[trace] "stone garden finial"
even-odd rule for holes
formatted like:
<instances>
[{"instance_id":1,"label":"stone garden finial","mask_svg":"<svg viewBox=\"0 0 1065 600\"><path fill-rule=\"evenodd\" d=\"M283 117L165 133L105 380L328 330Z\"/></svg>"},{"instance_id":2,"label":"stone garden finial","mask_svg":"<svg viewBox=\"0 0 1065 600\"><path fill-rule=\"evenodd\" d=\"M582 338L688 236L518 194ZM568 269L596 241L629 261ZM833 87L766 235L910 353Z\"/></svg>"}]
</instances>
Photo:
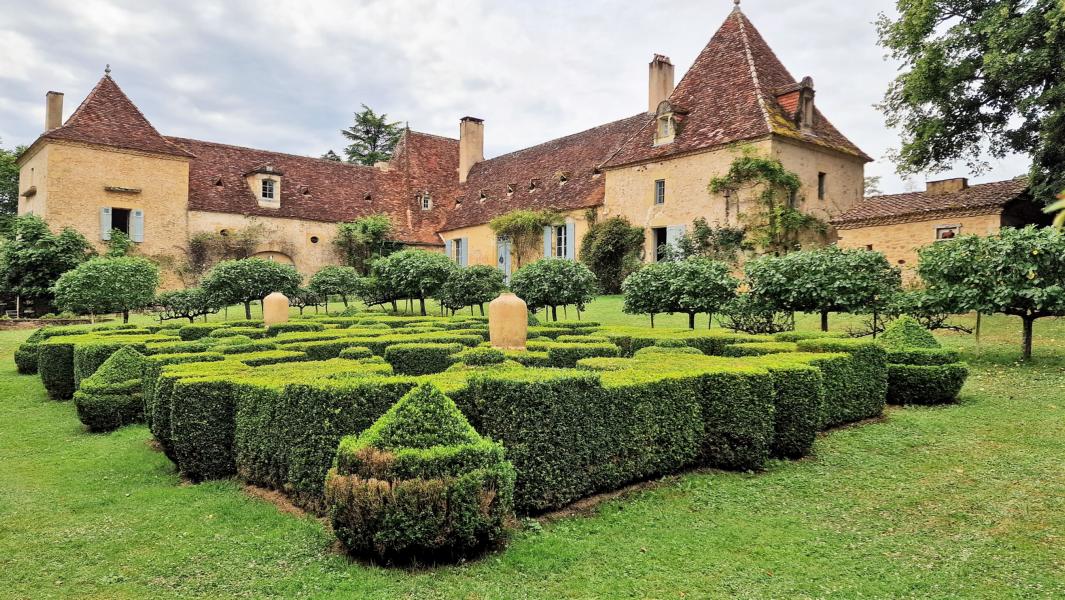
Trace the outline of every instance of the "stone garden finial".
<instances>
[{"instance_id":1,"label":"stone garden finial","mask_svg":"<svg viewBox=\"0 0 1065 600\"><path fill-rule=\"evenodd\" d=\"M105 71L104 69L105 76L109 76L111 72L111 69L109 64L106 64L105 67Z\"/></svg>"}]
</instances>

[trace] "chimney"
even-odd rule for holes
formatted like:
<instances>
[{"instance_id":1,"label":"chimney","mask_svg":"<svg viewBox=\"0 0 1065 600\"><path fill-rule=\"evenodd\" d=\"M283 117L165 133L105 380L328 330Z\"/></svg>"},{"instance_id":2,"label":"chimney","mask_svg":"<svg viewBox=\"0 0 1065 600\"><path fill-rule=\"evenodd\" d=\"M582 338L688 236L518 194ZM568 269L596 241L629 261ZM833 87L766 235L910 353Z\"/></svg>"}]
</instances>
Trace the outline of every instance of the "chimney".
<instances>
[{"instance_id":1,"label":"chimney","mask_svg":"<svg viewBox=\"0 0 1065 600\"><path fill-rule=\"evenodd\" d=\"M815 116L814 105L815 91L812 77L806 76L802 80L799 86L799 93L798 104L796 113L799 126L801 130L807 131L813 128Z\"/></svg>"},{"instance_id":2,"label":"chimney","mask_svg":"<svg viewBox=\"0 0 1065 600\"><path fill-rule=\"evenodd\" d=\"M63 111L63 100L64 94L60 92L50 91L46 93L46 103L45 132L61 126L63 119L62 113Z\"/></svg>"},{"instance_id":3,"label":"chimney","mask_svg":"<svg viewBox=\"0 0 1065 600\"><path fill-rule=\"evenodd\" d=\"M928 181L926 184L926 193L930 195L947 194L961 192L969 187L967 178L952 178L935 181Z\"/></svg>"},{"instance_id":4,"label":"chimney","mask_svg":"<svg viewBox=\"0 0 1065 600\"><path fill-rule=\"evenodd\" d=\"M674 88L674 66L668 57L660 54L655 54L649 65L649 113L656 113L659 103L668 99Z\"/></svg>"},{"instance_id":5,"label":"chimney","mask_svg":"<svg viewBox=\"0 0 1065 600\"><path fill-rule=\"evenodd\" d=\"M461 119L460 124L459 157L459 183L466 182L469 172L475 164L484 160L483 152L484 148L484 129L483 120L478 118L468 116Z\"/></svg>"}]
</instances>

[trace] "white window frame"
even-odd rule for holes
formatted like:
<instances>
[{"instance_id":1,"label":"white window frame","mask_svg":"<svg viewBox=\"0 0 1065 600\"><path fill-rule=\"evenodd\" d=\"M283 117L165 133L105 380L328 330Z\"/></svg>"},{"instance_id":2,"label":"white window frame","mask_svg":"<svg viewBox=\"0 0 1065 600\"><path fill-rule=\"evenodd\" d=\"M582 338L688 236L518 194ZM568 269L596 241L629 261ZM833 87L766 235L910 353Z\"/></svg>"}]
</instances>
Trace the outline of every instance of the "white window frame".
<instances>
[{"instance_id":1,"label":"white window frame","mask_svg":"<svg viewBox=\"0 0 1065 600\"><path fill-rule=\"evenodd\" d=\"M659 179L654 181L654 205L664 205L666 197L666 179Z\"/></svg>"},{"instance_id":2,"label":"white window frame","mask_svg":"<svg viewBox=\"0 0 1065 600\"><path fill-rule=\"evenodd\" d=\"M939 242L950 241L961 235L961 224L945 224L935 226L934 231L934 241ZM951 237L947 238L941 237L941 233L945 232L950 231L955 234Z\"/></svg>"},{"instance_id":3,"label":"white window frame","mask_svg":"<svg viewBox=\"0 0 1065 600\"><path fill-rule=\"evenodd\" d=\"M276 180L265 178L260 181L260 199L272 202L276 200Z\"/></svg>"},{"instance_id":4,"label":"white window frame","mask_svg":"<svg viewBox=\"0 0 1065 600\"><path fill-rule=\"evenodd\" d=\"M432 206L432 197L428 192L424 192L420 197L420 202L421 210L426 211L431 210Z\"/></svg>"},{"instance_id":5,"label":"white window frame","mask_svg":"<svg viewBox=\"0 0 1065 600\"><path fill-rule=\"evenodd\" d=\"M553 256L557 258L566 258L566 250L568 241L567 236L567 227L564 223L563 225L553 226L553 242L552 246Z\"/></svg>"}]
</instances>

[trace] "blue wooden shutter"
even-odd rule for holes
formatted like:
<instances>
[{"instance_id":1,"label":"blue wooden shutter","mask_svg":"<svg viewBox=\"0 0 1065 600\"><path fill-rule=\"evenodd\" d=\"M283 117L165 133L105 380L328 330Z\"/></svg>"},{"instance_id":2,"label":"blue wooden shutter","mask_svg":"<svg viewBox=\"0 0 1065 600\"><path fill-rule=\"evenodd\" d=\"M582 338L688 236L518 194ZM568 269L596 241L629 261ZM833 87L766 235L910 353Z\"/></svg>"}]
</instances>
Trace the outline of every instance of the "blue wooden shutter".
<instances>
[{"instance_id":1,"label":"blue wooden shutter","mask_svg":"<svg viewBox=\"0 0 1065 600\"><path fill-rule=\"evenodd\" d=\"M565 250L566 254L565 258L572 260L576 260L575 247L575 223L572 219L566 222L566 243Z\"/></svg>"},{"instance_id":2,"label":"blue wooden shutter","mask_svg":"<svg viewBox=\"0 0 1065 600\"><path fill-rule=\"evenodd\" d=\"M544 251L543 258L551 258L553 254L552 253L552 241L553 227L549 226L544 226Z\"/></svg>"},{"instance_id":3,"label":"blue wooden shutter","mask_svg":"<svg viewBox=\"0 0 1065 600\"><path fill-rule=\"evenodd\" d=\"M139 243L144 241L144 212L140 209L135 209L131 212L130 233L130 237L133 242Z\"/></svg>"},{"instance_id":4,"label":"blue wooden shutter","mask_svg":"<svg viewBox=\"0 0 1065 600\"><path fill-rule=\"evenodd\" d=\"M112 209L109 207L100 207L100 239L106 241L111 239L112 221Z\"/></svg>"},{"instance_id":5,"label":"blue wooden shutter","mask_svg":"<svg viewBox=\"0 0 1065 600\"><path fill-rule=\"evenodd\" d=\"M445 240L445 253L448 258L453 258L453 244L452 240Z\"/></svg>"},{"instance_id":6,"label":"blue wooden shutter","mask_svg":"<svg viewBox=\"0 0 1065 600\"><path fill-rule=\"evenodd\" d=\"M468 244L468 238L461 238L459 248L459 262L460 266L465 267L468 265L468 255L469 251Z\"/></svg>"}]
</instances>

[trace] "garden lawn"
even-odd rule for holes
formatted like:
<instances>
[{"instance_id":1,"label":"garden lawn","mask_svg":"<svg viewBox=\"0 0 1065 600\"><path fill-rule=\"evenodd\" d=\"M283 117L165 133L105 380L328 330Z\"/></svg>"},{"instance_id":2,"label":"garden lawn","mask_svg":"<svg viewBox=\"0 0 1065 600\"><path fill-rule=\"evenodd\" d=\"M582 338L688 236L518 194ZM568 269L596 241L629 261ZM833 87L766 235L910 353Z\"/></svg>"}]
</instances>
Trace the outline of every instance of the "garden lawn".
<instances>
[{"instance_id":1,"label":"garden lawn","mask_svg":"<svg viewBox=\"0 0 1065 600\"><path fill-rule=\"evenodd\" d=\"M661 485L601 505L589 514L526 525L505 550L467 564L411 572L356 564L335 552L335 538L318 520L290 515L245 494L235 481L183 485L164 455L152 449L147 428L135 425L104 436L84 433L71 404L48 401L37 377L15 375L11 355L30 331L0 332L0 598L324 597L354 598L825 597L1064 597L1065 586L1065 321L1037 321L1034 365L1018 365L1020 322L997 316L986 320L980 348L968 337L950 333L940 338L961 349L974 368L957 407L890 409L884 421L835 431L818 440L813 457L795 462L775 462L761 474L695 473L665 479ZM620 314L616 297L596 301L581 318L609 323L640 324L645 320ZM842 327L855 318L833 317ZM812 328L814 317L799 322Z\"/></svg>"}]
</instances>

